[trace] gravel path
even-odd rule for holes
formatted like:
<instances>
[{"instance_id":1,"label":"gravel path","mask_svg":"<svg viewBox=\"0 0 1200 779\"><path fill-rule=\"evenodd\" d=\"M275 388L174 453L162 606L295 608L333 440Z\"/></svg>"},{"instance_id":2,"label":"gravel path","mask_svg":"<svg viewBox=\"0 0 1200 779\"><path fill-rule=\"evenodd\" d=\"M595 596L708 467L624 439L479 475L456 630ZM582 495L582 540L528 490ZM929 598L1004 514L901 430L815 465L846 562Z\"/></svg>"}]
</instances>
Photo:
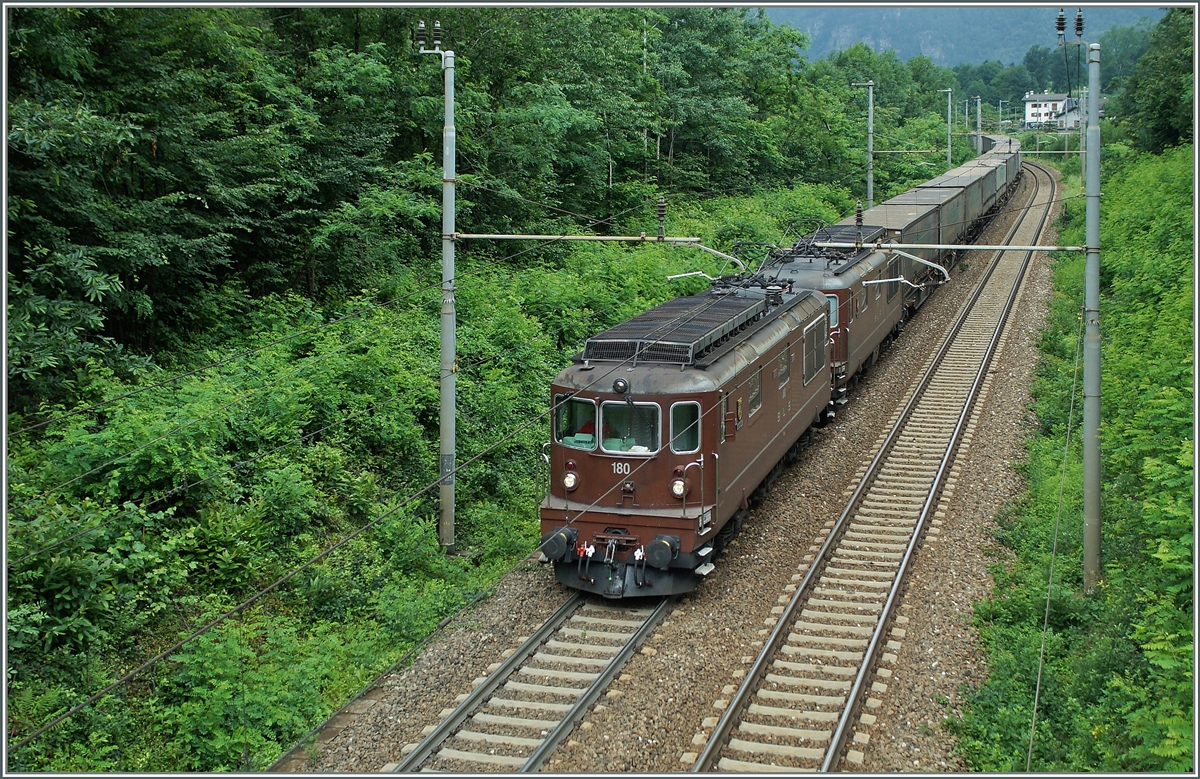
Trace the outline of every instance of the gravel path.
<instances>
[{"instance_id":1,"label":"gravel path","mask_svg":"<svg viewBox=\"0 0 1200 779\"><path fill-rule=\"evenodd\" d=\"M909 323L903 335L880 359L833 422L815 433L814 444L784 473L700 588L684 597L577 730L542 769L554 772L672 772L690 769L680 758L699 749L692 740L720 711L714 707L743 676L768 631L772 610L821 528L839 515L856 470L869 459L869 451L984 270L984 257L968 254L945 285ZM994 381L982 405L973 443L958 457L959 483L942 521L940 538L917 556L912 581L898 612L909 620L860 768L866 771L959 771L965 768L952 752L953 742L940 723L961 709L960 685L976 686L987 676L970 622L972 603L989 593L992 581L986 566L1003 558L993 536L995 514L1024 488L1012 465L1024 456L1021 443L1031 428L1028 391L1050 286L1049 264L1043 257L1033 265L1005 346L994 365ZM450 623L407 671L384 678L376 689L332 719L310 748L295 750L276 770L322 772L371 772L400 759L402 746L416 740L493 663L516 646L569 596L545 567L529 562L503 579L495 596ZM981 242L998 242L1010 221L1001 217L984 233Z\"/></svg>"}]
</instances>

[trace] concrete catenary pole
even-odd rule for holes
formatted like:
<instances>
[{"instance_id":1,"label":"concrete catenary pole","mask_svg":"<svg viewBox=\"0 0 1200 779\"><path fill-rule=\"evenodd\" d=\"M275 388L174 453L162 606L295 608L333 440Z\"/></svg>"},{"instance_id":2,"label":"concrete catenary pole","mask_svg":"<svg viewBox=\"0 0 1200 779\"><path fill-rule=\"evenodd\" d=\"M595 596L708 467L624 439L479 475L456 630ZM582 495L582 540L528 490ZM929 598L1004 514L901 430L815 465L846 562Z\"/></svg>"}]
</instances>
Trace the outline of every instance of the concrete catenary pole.
<instances>
[{"instance_id":1,"label":"concrete catenary pole","mask_svg":"<svg viewBox=\"0 0 1200 779\"><path fill-rule=\"evenodd\" d=\"M873 120L874 116L873 103L873 79L866 82L854 82L852 86L866 86L868 90L868 130L867 153L868 157L867 164L867 193L868 209L873 208Z\"/></svg>"},{"instance_id":2,"label":"concrete catenary pole","mask_svg":"<svg viewBox=\"0 0 1200 779\"><path fill-rule=\"evenodd\" d=\"M947 162L948 166L952 166L952 155L951 151L952 131L952 88L938 90L938 91L947 93Z\"/></svg>"},{"instance_id":3,"label":"concrete catenary pole","mask_svg":"<svg viewBox=\"0 0 1200 779\"><path fill-rule=\"evenodd\" d=\"M1086 247L1085 282L1084 393L1083 423L1084 513L1083 564L1085 589L1090 590L1099 582L1101 567L1101 466L1099 434L1101 418L1101 343L1099 316L1100 259L1100 130L1098 113L1100 101L1100 45L1092 42L1088 49L1090 96L1088 104L1087 146L1091 152L1087 157L1086 180L1085 241Z\"/></svg>"},{"instance_id":4,"label":"concrete catenary pole","mask_svg":"<svg viewBox=\"0 0 1200 779\"><path fill-rule=\"evenodd\" d=\"M868 81L868 100L869 104L868 119L868 153L867 186L868 209L873 208L873 149L874 127L873 90L874 87L873 80Z\"/></svg>"},{"instance_id":5,"label":"concrete catenary pole","mask_svg":"<svg viewBox=\"0 0 1200 779\"><path fill-rule=\"evenodd\" d=\"M983 150L982 137L981 114L981 97L977 95L974 99L976 100L976 150L977 154L982 154Z\"/></svg>"},{"instance_id":6,"label":"concrete catenary pole","mask_svg":"<svg viewBox=\"0 0 1200 779\"><path fill-rule=\"evenodd\" d=\"M455 157L456 135L454 119L454 51L441 49L441 22L434 21L433 49L427 51L424 22L420 23L418 30L420 53L440 54L444 76L445 97L443 139L442 290L440 348L440 413L439 490L440 512L438 527L439 543L447 553L453 553L455 540L455 481L454 476L456 444L456 358L455 257Z\"/></svg>"},{"instance_id":7,"label":"concrete catenary pole","mask_svg":"<svg viewBox=\"0 0 1200 779\"><path fill-rule=\"evenodd\" d=\"M454 51L445 51L442 60L445 79L445 121L443 135L443 206L441 344L440 367L441 380L440 395L440 501L439 542L448 552L453 552L455 540L455 492L456 414L456 327L455 276L455 184L456 174L455 159L456 133L454 119Z\"/></svg>"},{"instance_id":8,"label":"concrete catenary pole","mask_svg":"<svg viewBox=\"0 0 1200 779\"><path fill-rule=\"evenodd\" d=\"M1086 179L1087 162L1086 164L1087 154L1086 132L1088 123L1087 118L1088 88L1085 87L1081 89L1080 107L1079 113L1080 117L1080 144L1081 176Z\"/></svg>"}]
</instances>

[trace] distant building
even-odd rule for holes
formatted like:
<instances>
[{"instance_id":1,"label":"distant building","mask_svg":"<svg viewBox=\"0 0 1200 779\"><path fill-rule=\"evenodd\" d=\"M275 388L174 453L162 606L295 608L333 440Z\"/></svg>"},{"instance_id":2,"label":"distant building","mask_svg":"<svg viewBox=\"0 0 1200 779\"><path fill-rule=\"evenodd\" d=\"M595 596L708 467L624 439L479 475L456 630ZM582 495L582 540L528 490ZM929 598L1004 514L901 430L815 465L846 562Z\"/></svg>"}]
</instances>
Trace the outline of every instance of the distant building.
<instances>
[{"instance_id":1,"label":"distant building","mask_svg":"<svg viewBox=\"0 0 1200 779\"><path fill-rule=\"evenodd\" d=\"M1063 104L1064 108L1052 118L1053 125L1059 129L1079 129L1081 121L1083 117L1083 106L1081 100L1070 98Z\"/></svg>"},{"instance_id":2,"label":"distant building","mask_svg":"<svg viewBox=\"0 0 1200 779\"><path fill-rule=\"evenodd\" d=\"M1045 93L1027 92L1023 99L1025 110L1023 125L1024 129L1047 127L1058 127L1058 115L1069 110L1077 101L1066 94Z\"/></svg>"},{"instance_id":3,"label":"distant building","mask_svg":"<svg viewBox=\"0 0 1200 779\"><path fill-rule=\"evenodd\" d=\"M1025 111L1023 129L1039 128L1051 130L1058 129L1072 130L1079 129L1084 117L1086 106L1080 99L1071 97L1065 94L1053 94L1048 92L1039 93L1029 92L1024 96ZM1106 98L1102 98L1099 108L1100 119L1104 117Z\"/></svg>"}]
</instances>

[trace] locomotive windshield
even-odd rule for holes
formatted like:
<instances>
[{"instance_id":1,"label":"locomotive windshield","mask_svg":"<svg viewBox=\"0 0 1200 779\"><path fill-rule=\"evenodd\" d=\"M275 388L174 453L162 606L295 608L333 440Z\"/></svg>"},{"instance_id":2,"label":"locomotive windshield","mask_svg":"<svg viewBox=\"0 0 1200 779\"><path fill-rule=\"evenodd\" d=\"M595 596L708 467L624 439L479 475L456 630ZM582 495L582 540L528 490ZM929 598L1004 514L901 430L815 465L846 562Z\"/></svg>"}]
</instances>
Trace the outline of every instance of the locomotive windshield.
<instances>
[{"instance_id":1,"label":"locomotive windshield","mask_svg":"<svg viewBox=\"0 0 1200 779\"><path fill-rule=\"evenodd\" d=\"M604 402L602 406L603 435L601 441L602 449L609 452L634 453L655 453L659 447L659 426L660 408L655 403Z\"/></svg>"},{"instance_id":2,"label":"locomotive windshield","mask_svg":"<svg viewBox=\"0 0 1200 779\"><path fill-rule=\"evenodd\" d=\"M555 404L557 408L555 415L555 437L558 442L569 447L593 451L596 445L596 407L594 401L575 398L566 399L565 395L555 395Z\"/></svg>"}]
</instances>

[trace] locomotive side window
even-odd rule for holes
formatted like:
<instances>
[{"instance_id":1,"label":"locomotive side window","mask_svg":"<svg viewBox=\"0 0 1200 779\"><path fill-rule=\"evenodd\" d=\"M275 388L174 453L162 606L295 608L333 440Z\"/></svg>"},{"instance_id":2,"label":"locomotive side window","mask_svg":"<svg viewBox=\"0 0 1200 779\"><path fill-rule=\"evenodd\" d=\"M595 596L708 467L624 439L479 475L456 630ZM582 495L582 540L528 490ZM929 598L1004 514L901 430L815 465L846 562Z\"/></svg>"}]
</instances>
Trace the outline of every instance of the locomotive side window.
<instances>
[{"instance_id":1,"label":"locomotive side window","mask_svg":"<svg viewBox=\"0 0 1200 779\"><path fill-rule=\"evenodd\" d=\"M762 385L761 378L762 369L760 368L751 375L749 380L748 401L748 407L749 415L752 416L758 411L762 404L762 393L761 389Z\"/></svg>"},{"instance_id":2,"label":"locomotive side window","mask_svg":"<svg viewBox=\"0 0 1200 779\"><path fill-rule=\"evenodd\" d=\"M825 348L827 337L824 319L817 319L804 330L804 344L803 373L805 385L822 372L825 364Z\"/></svg>"},{"instance_id":3,"label":"locomotive side window","mask_svg":"<svg viewBox=\"0 0 1200 779\"><path fill-rule=\"evenodd\" d=\"M671 409L671 450L676 453L691 453L699 450L700 424L700 404L692 402L674 404Z\"/></svg>"},{"instance_id":4,"label":"locomotive side window","mask_svg":"<svg viewBox=\"0 0 1200 779\"><path fill-rule=\"evenodd\" d=\"M898 292L900 284L899 280L900 272L900 263L899 256L893 256L889 262L887 269L887 277L892 280L888 282L888 286L887 301L890 303Z\"/></svg>"},{"instance_id":5,"label":"locomotive side window","mask_svg":"<svg viewBox=\"0 0 1200 779\"><path fill-rule=\"evenodd\" d=\"M784 348L779 357L776 373L779 388L782 388L789 380L790 345Z\"/></svg>"},{"instance_id":6,"label":"locomotive side window","mask_svg":"<svg viewBox=\"0 0 1200 779\"><path fill-rule=\"evenodd\" d=\"M607 452L634 453L654 453L659 449L660 407L654 403L640 403L616 402L608 401L601 405L601 418L603 425L602 449Z\"/></svg>"},{"instance_id":7,"label":"locomotive side window","mask_svg":"<svg viewBox=\"0 0 1200 779\"><path fill-rule=\"evenodd\" d=\"M826 295L829 306L829 324L830 328L834 328L838 327L839 320L838 315L838 298L834 295Z\"/></svg>"},{"instance_id":8,"label":"locomotive side window","mask_svg":"<svg viewBox=\"0 0 1200 779\"><path fill-rule=\"evenodd\" d=\"M873 284L874 292L874 300L878 301L882 293L882 284ZM877 276L876 281L880 280Z\"/></svg>"},{"instance_id":9,"label":"locomotive side window","mask_svg":"<svg viewBox=\"0 0 1200 779\"><path fill-rule=\"evenodd\" d=\"M572 448L594 450L596 445L596 407L594 401L575 398L567 399L567 395L555 395L555 439L559 443Z\"/></svg>"}]
</instances>

